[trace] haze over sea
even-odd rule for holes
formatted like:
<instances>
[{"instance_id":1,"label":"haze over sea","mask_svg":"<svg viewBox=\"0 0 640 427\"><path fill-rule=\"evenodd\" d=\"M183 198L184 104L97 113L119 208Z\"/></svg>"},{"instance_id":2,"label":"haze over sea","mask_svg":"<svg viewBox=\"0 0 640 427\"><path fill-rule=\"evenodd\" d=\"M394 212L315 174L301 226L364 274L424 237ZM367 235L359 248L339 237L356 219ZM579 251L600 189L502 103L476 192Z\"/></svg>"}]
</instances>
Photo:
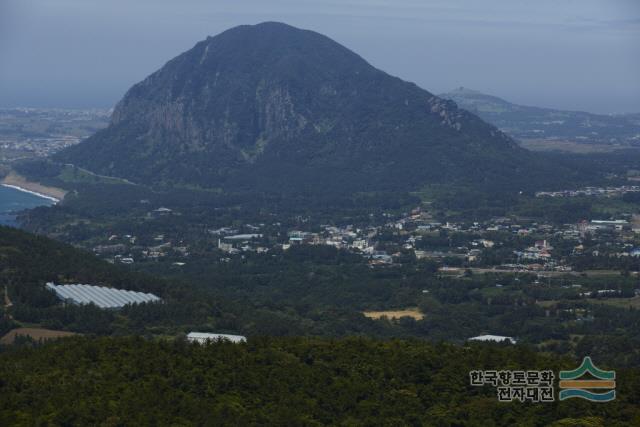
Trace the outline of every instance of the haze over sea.
<instances>
[{"instance_id":1,"label":"haze over sea","mask_svg":"<svg viewBox=\"0 0 640 427\"><path fill-rule=\"evenodd\" d=\"M54 201L37 195L4 186L0 186L0 224L3 225L16 226L16 214L21 210L34 208L40 206L49 206L55 203Z\"/></svg>"}]
</instances>

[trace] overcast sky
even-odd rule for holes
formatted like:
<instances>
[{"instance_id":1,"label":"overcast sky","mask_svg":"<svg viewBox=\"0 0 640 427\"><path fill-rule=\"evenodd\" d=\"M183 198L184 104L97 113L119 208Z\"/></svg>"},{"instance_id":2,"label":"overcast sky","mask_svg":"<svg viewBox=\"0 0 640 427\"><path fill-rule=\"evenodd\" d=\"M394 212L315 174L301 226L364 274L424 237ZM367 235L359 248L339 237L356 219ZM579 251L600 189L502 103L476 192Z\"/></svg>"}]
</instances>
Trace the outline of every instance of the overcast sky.
<instances>
[{"instance_id":1,"label":"overcast sky","mask_svg":"<svg viewBox=\"0 0 640 427\"><path fill-rule=\"evenodd\" d=\"M517 103L606 113L640 111L640 0L273 0L0 0L0 106L101 107L114 105L129 87L202 39L236 25L279 21L325 34L358 53L375 66L437 94L461 86L497 95Z\"/></svg>"}]
</instances>

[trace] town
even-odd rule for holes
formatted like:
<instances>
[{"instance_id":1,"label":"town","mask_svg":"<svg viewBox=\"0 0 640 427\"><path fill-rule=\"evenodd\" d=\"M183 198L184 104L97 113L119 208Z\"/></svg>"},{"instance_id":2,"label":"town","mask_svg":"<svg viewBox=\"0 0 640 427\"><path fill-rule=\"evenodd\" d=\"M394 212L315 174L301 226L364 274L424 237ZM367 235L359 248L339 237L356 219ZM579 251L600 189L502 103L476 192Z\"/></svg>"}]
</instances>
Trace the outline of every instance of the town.
<instances>
[{"instance_id":1,"label":"town","mask_svg":"<svg viewBox=\"0 0 640 427\"><path fill-rule=\"evenodd\" d=\"M238 224L203 230L196 242L189 243L180 233L156 232L150 235L112 234L91 248L95 253L111 262L129 264L167 258L177 265L185 265L192 253L199 251L218 251L218 262L229 262L232 257L243 257L248 254L267 254L272 251L285 251L296 245L325 245L360 255L373 267L390 267L404 263L426 260L436 263L443 271L455 271L469 269L480 271L563 272L579 271L591 268L584 262L606 264L613 269L625 267L625 260L640 258L640 215L630 215L617 219L594 219L559 225L530 220L496 217L484 222L437 222L428 211L418 207L410 212L396 217L389 213L384 224L367 226L312 224L304 217L296 228L288 228L279 223ZM150 219L181 214L165 207L160 207L148 213Z\"/></svg>"},{"instance_id":2,"label":"town","mask_svg":"<svg viewBox=\"0 0 640 427\"><path fill-rule=\"evenodd\" d=\"M599 196L612 197L621 196L628 193L635 193L640 192L640 186L624 185L626 186L610 187L585 187L584 189L574 190L550 191L541 191L535 193L536 197L569 197L592 196ZM634 178L629 177L629 180L635 180Z\"/></svg>"},{"instance_id":3,"label":"town","mask_svg":"<svg viewBox=\"0 0 640 427\"><path fill-rule=\"evenodd\" d=\"M5 108L0 110L0 162L9 162L39 157L46 157L67 147L77 144L90 135L107 125L111 113L111 109L95 109L79 110L57 109L17 108Z\"/></svg>"}]
</instances>

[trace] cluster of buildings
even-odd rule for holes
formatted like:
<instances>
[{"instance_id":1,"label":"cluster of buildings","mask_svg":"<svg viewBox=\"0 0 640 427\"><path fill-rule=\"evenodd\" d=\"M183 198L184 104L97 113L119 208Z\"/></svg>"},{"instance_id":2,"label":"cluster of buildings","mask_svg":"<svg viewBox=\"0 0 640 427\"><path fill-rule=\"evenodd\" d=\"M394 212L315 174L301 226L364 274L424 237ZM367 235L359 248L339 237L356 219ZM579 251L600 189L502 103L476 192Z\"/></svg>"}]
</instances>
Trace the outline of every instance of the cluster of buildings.
<instances>
[{"instance_id":1,"label":"cluster of buildings","mask_svg":"<svg viewBox=\"0 0 640 427\"><path fill-rule=\"evenodd\" d=\"M548 260L552 258L551 252L553 248L546 239L537 241L531 246L527 248L522 251L515 251L515 253L519 259L528 260L539 261L544 260Z\"/></svg>"},{"instance_id":2,"label":"cluster of buildings","mask_svg":"<svg viewBox=\"0 0 640 427\"><path fill-rule=\"evenodd\" d=\"M82 138L72 135L57 135L48 137L25 137L21 138L13 137L0 137L0 153L3 153L2 160L12 160L16 158L16 154L20 154L20 157L44 157L49 156L69 146L74 145L80 142Z\"/></svg>"},{"instance_id":3,"label":"cluster of buildings","mask_svg":"<svg viewBox=\"0 0 640 427\"><path fill-rule=\"evenodd\" d=\"M45 109L23 108L14 108L12 109L0 109L0 160L9 161L23 158L40 157L48 156L67 147L78 143L82 140L107 124L110 114L110 110L91 109L87 110Z\"/></svg>"},{"instance_id":4,"label":"cluster of buildings","mask_svg":"<svg viewBox=\"0 0 640 427\"><path fill-rule=\"evenodd\" d=\"M235 234L218 237L218 249L228 254L234 255L243 252L254 252L261 253L268 252L269 248L256 243L256 239L261 239L264 235L257 233L247 233L243 234Z\"/></svg>"},{"instance_id":5,"label":"cluster of buildings","mask_svg":"<svg viewBox=\"0 0 640 427\"><path fill-rule=\"evenodd\" d=\"M585 187L584 189L574 190L546 191L536 192L536 197L571 197L588 196L611 197L620 196L632 192L640 192L640 186L621 186L617 187Z\"/></svg>"},{"instance_id":6,"label":"cluster of buildings","mask_svg":"<svg viewBox=\"0 0 640 427\"><path fill-rule=\"evenodd\" d=\"M188 246L180 242L176 244L170 239L166 238L164 234L157 234L153 236L150 243L143 244L138 237L128 234L122 235L111 235L108 239L106 243L97 245L92 248L94 253L112 263L132 264L138 260L155 260L172 255L187 258L189 254Z\"/></svg>"},{"instance_id":7,"label":"cluster of buildings","mask_svg":"<svg viewBox=\"0 0 640 427\"><path fill-rule=\"evenodd\" d=\"M631 215L615 219L597 219L564 225L543 223L523 218L496 217L484 222L437 222L428 213L417 207L409 213L397 216L385 215L379 225L360 226L348 225L324 225L298 224L302 228L288 229L280 224L247 224L209 229L200 237L222 253L221 262L229 262L233 256L251 253L264 254L276 249L286 251L297 245L325 245L363 255L372 266L391 266L408 256L420 260L433 260L442 266L487 268L491 266L508 270L544 270L571 271L568 255L589 254L593 255L640 256L640 216ZM141 239L129 234L109 236L108 241L94 247L94 252L114 262L129 264L142 260L154 260L169 256L179 265L184 265L190 255L192 242L186 237L180 240L158 233ZM498 265L488 265L487 254L502 248ZM154 216L177 215L170 208L158 208L149 213ZM551 242L561 242L562 251L557 252ZM566 250L568 244L574 249L568 254Z\"/></svg>"}]
</instances>

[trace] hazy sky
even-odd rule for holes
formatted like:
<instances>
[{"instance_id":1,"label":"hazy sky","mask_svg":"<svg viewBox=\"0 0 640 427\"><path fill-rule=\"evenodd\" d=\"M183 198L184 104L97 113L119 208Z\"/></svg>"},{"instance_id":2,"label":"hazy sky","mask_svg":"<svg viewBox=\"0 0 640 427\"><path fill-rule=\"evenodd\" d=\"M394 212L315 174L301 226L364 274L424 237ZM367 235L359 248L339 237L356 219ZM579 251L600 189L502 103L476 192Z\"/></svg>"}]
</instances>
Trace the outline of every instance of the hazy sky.
<instances>
[{"instance_id":1,"label":"hazy sky","mask_svg":"<svg viewBox=\"0 0 640 427\"><path fill-rule=\"evenodd\" d=\"M379 68L437 93L464 86L500 96L517 103L601 112L640 111L640 0L313 0L0 0L0 106L49 106L70 107L113 106L129 87L202 39L236 25L257 23L268 20L284 22L323 33L355 51Z\"/></svg>"}]
</instances>

